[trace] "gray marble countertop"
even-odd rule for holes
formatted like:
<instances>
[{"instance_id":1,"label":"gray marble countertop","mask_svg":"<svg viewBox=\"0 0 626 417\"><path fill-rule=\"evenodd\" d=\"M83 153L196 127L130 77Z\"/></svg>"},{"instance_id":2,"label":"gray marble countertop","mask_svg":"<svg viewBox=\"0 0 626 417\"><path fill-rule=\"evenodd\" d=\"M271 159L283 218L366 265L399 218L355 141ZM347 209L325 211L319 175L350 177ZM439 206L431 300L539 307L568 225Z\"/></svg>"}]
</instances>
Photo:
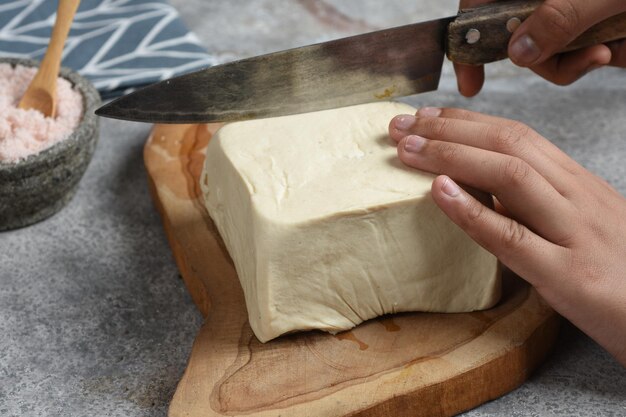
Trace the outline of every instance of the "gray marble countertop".
<instances>
[{"instance_id":1,"label":"gray marble countertop","mask_svg":"<svg viewBox=\"0 0 626 417\"><path fill-rule=\"evenodd\" d=\"M103 119L99 147L76 196L60 214L32 227L0 234L0 416L163 416L183 369L202 319L183 286L149 195L141 154L150 126ZM555 87L506 62L489 66L487 87L477 99L467 100L456 94L451 66L446 64L440 91L407 99L411 104L459 106L522 120L543 133L573 157L626 195L626 71L605 68L568 88ZM172 0L206 47L225 61L390 26L453 14L457 3L452 0L324 0L235 0L227 2ZM551 356L522 387L503 397L464 414L471 417L506 416L626 416L626 370L585 335L566 323Z\"/></svg>"}]
</instances>

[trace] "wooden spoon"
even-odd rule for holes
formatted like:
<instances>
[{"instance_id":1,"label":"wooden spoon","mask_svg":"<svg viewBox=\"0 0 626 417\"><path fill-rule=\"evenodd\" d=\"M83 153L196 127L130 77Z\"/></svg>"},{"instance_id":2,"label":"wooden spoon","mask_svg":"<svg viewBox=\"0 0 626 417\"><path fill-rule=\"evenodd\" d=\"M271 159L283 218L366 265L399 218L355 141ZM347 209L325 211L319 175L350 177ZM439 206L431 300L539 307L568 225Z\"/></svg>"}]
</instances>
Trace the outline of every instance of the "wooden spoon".
<instances>
[{"instance_id":1,"label":"wooden spoon","mask_svg":"<svg viewBox=\"0 0 626 417\"><path fill-rule=\"evenodd\" d=\"M18 107L24 109L34 109L39 111L48 117L54 117L56 114L56 103L57 99L56 92L57 81L64 45L66 40L76 11L81 0L59 0L56 19L53 29L48 48L36 74L24 95L19 103Z\"/></svg>"}]
</instances>

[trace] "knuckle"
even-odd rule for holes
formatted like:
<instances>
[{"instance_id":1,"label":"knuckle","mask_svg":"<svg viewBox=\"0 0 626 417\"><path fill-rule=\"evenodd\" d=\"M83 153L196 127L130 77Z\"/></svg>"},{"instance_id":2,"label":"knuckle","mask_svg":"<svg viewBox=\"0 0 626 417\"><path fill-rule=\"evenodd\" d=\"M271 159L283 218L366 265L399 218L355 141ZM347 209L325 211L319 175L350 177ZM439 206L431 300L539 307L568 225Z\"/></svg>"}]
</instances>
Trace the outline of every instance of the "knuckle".
<instances>
[{"instance_id":1,"label":"knuckle","mask_svg":"<svg viewBox=\"0 0 626 417\"><path fill-rule=\"evenodd\" d=\"M542 12L542 16L546 19L548 24L543 26L550 31L554 40L561 41L568 41L576 37L581 26L581 19L576 5L570 0L547 0L543 3Z\"/></svg>"},{"instance_id":2,"label":"knuckle","mask_svg":"<svg viewBox=\"0 0 626 417\"><path fill-rule=\"evenodd\" d=\"M459 226L471 235L474 235L473 231L481 229L481 225L486 223L487 207L480 203L471 199L466 202L464 209L464 216L459 217Z\"/></svg>"},{"instance_id":3,"label":"knuckle","mask_svg":"<svg viewBox=\"0 0 626 417\"><path fill-rule=\"evenodd\" d=\"M504 249L513 250L522 246L527 238L527 229L520 224L512 220L507 220L504 224L501 231L501 235L500 240Z\"/></svg>"},{"instance_id":4,"label":"knuckle","mask_svg":"<svg viewBox=\"0 0 626 417\"><path fill-rule=\"evenodd\" d=\"M450 119L442 118L427 118L426 121L428 130L433 133L437 137L445 137L449 130L450 124Z\"/></svg>"},{"instance_id":5,"label":"knuckle","mask_svg":"<svg viewBox=\"0 0 626 417\"><path fill-rule=\"evenodd\" d=\"M530 127L523 123L518 121L513 121L509 128L514 131L521 137L525 137L529 136L534 132Z\"/></svg>"},{"instance_id":6,"label":"knuckle","mask_svg":"<svg viewBox=\"0 0 626 417\"><path fill-rule=\"evenodd\" d=\"M519 148L523 136L519 134L519 132L511 128L507 127L495 126L492 130L491 135L495 150L501 153L510 154Z\"/></svg>"},{"instance_id":7,"label":"knuckle","mask_svg":"<svg viewBox=\"0 0 626 417\"><path fill-rule=\"evenodd\" d=\"M473 115L470 111L463 109L459 109L455 110L455 117L461 120L468 121L472 120L473 119Z\"/></svg>"},{"instance_id":8,"label":"knuckle","mask_svg":"<svg viewBox=\"0 0 626 417\"><path fill-rule=\"evenodd\" d=\"M487 207L482 204L477 202L472 202L474 203L468 204L467 211L467 216L468 224L472 224L478 222L485 217Z\"/></svg>"},{"instance_id":9,"label":"knuckle","mask_svg":"<svg viewBox=\"0 0 626 417\"><path fill-rule=\"evenodd\" d=\"M499 177L503 186L519 186L527 182L528 179L531 174L531 167L525 162L518 158L513 157L511 158L507 158L501 165Z\"/></svg>"},{"instance_id":10,"label":"knuckle","mask_svg":"<svg viewBox=\"0 0 626 417\"><path fill-rule=\"evenodd\" d=\"M455 163L458 159L459 147L453 144L442 142L437 145L434 150L436 158L442 163L446 165L451 165Z\"/></svg>"}]
</instances>

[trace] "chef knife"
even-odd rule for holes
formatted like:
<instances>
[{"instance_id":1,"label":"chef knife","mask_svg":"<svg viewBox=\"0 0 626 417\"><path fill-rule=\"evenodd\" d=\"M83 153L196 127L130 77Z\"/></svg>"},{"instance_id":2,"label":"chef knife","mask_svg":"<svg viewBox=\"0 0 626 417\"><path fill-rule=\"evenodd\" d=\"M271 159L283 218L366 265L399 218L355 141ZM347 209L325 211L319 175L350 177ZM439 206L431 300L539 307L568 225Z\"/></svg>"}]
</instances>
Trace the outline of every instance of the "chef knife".
<instances>
[{"instance_id":1,"label":"chef knife","mask_svg":"<svg viewBox=\"0 0 626 417\"><path fill-rule=\"evenodd\" d=\"M462 11L456 16L383 30L246 59L205 69L154 84L122 97L105 105L96 111L97 115L128 120L157 123L185 123L224 122L292 114L334 108L437 90L445 54L453 62L474 65L484 64L506 58L508 43L513 32L540 4L541 0L500 2ZM573 50L626 37L626 12L599 24L583 34L565 49Z\"/></svg>"}]
</instances>

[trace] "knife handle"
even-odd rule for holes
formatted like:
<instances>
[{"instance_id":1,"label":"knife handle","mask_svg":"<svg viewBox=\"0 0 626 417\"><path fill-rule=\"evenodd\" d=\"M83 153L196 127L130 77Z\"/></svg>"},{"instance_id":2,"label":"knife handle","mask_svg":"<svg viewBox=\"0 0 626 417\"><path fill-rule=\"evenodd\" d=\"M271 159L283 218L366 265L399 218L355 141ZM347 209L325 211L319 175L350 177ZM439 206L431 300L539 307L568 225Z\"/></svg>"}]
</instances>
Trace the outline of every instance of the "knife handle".
<instances>
[{"instance_id":1,"label":"knife handle","mask_svg":"<svg viewBox=\"0 0 626 417\"><path fill-rule=\"evenodd\" d=\"M490 4L472 9L465 9L460 11L458 17L448 26L447 55L450 60L457 63L471 65L480 65L508 58L508 45L512 34L523 21L531 15L543 0L520 0ZM565 48L562 52L571 51L598 44L626 38L626 12L606 20L589 29Z\"/></svg>"}]
</instances>

